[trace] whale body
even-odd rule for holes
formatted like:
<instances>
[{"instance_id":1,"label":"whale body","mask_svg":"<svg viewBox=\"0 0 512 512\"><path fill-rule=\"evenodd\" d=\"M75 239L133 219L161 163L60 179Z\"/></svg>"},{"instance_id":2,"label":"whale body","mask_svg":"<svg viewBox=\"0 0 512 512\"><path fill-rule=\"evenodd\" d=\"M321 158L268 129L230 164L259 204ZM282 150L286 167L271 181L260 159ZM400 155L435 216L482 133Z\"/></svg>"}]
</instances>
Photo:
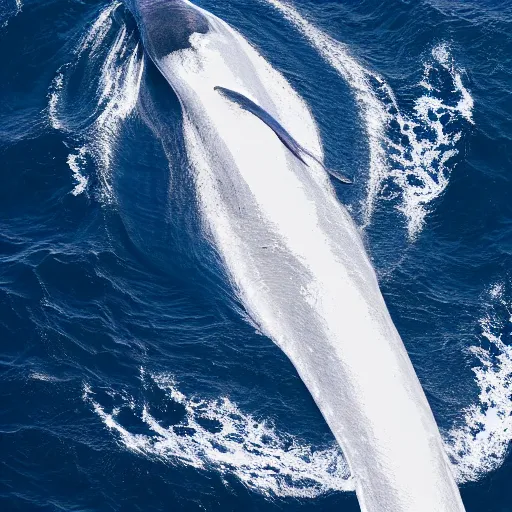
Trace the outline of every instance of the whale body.
<instances>
[{"instance_id":1,"label":"whale body","mask_svg":"<svg viewBox=\"0 0 512 512\"><path fill-rule=\"evenodd\" d=\"M215 16L183 0L132 0L132 7L147 53L174 90L182 106L185 145L192 168L198 206L212 242L223 260L232 285L256 325L286 353L314 399L344 453L352 473L361 510L371 512L459 512L464 510L434 417L412 365L382 297L373 268L356 225L337 198L322 166L312 161L309 166L290 152L268 127L246 109L236 108L215 90L216 86L242 93L271 116L302 146L323 157L318 131L307 106L284 79L241 35Z\"/></svg>"}]
</instances>

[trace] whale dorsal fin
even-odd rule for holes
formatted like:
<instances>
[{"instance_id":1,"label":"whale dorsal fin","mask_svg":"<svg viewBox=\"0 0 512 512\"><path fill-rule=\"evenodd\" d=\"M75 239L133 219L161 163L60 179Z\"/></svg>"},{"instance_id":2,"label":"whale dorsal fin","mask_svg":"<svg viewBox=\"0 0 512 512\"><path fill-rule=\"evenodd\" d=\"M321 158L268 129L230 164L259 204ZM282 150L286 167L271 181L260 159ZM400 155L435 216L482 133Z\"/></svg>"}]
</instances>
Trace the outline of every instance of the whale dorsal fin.
<instances>
[{"instance_id":1,"label":"whale dorsal fin","mask_svg":"<svg viewBox=\"0 0 512 512\"><path fill-rule=\"evenodd\" d=\"M326 168L322 162L314 155L309 151L301 146L281 124L271 115L253 101L242 94L217 85L214 89L230 100L257 117L271 129L296 158L306 165L308 165L303 155L306 155L314 160L323 167L325 171L342 183L351 185L352 181L339 172Z\"/></svg>"}]
</instances>

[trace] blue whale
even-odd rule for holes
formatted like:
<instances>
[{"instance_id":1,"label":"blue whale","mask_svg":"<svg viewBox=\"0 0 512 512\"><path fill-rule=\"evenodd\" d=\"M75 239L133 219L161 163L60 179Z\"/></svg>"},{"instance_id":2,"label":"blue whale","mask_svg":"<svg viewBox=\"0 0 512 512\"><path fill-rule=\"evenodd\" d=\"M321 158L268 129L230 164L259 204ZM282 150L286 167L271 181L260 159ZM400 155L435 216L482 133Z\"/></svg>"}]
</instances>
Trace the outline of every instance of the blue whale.
<instances>
[{"instance_id":1,"label":"blue whale","mask_svg":"<svg viewBox=\"0 0 512 512\"><path fill-rule=\"evenodd\" d=\"M185 0L129 0L147 53L174 91L182 106L183 138L201 218L208 237L223 262L234 292L255 324L289 357L343 450L349 465L362 512L464 512L464 508L432 411L380 291L376 275L359 230L319 165L307 166L307 158L316 160L322 149L318 128L308 108L279 71L273 68L242 35L214 15ZM253 115L247 116L230 101Z\"/></svg>"}]
</instances>

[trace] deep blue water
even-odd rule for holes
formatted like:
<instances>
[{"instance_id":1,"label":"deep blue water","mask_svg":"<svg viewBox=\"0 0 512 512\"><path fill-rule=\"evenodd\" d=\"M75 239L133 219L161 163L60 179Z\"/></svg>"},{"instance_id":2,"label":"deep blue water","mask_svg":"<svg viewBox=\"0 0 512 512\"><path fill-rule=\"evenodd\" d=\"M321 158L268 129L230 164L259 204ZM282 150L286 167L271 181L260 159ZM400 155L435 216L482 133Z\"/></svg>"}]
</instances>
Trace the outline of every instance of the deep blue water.
<instances>
[{"instance_id":1,"label":"deep blue water","mask_svg":"<svg viewBox=\"0 0 512 512\"><path fill-rule=\"evenodd\" d=\"M1 432L0 509L12 511L251 510L359 510L355 494L339 490L339 451L318 409L286 356L247 319L200 222L183 143L180 106L168 85L143 54L134 21L124 6L89 0L0 1L1 94L0 99L0 252ZM406 0L296 1L292 6L319 30L341 43L344 77L282 13L263 0L205 1L199 3L240 31L306 100L320 128L328 165L354 177L352 187L334 186L361 227L389 308L432 407L457 473L468 512L512 512L512 460L508 454L512 428L512 199L512 101L512 3L504 1ZM373 101L388 117L372 133L367 126L375 113L364 102ZM377 168L384 171L374 190L368 186ZM372 158L385 155L378 166Z\"/></svg>"}]
</instances>

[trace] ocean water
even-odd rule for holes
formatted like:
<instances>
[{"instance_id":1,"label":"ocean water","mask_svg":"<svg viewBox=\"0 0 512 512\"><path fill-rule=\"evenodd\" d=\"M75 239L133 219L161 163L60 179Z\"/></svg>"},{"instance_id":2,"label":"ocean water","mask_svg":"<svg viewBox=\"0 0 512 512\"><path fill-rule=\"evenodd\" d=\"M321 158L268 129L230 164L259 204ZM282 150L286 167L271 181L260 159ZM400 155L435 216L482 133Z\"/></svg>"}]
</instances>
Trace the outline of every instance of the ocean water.
<instances>
[{"instance_id":1,"label":"ocean water","mask_svg":"<svg viewBox=\"0 0 512 512\"><path fill-rule=\"evenodd\" d=\"M1 432L0 510L60 510L359 510L348 466L312 398L285 355L247 316L215 251L211 246L198 212L183 135L183 120L178 100L144 52L134 20L122 2L0 0L0 50L2 57L0 148L2 159L0 254ZM512 437L512 235L511 168L512 104L509 99L512 46L512 5L501 1L317 1L245 0L197 3L235 27L306 101L319 127L327 165L354 178L352 187L334 184L339 200L348 207L361 230L385 299L435 414L467 511L512 512L510 441Z\"/></svg>"}]
</instances>

